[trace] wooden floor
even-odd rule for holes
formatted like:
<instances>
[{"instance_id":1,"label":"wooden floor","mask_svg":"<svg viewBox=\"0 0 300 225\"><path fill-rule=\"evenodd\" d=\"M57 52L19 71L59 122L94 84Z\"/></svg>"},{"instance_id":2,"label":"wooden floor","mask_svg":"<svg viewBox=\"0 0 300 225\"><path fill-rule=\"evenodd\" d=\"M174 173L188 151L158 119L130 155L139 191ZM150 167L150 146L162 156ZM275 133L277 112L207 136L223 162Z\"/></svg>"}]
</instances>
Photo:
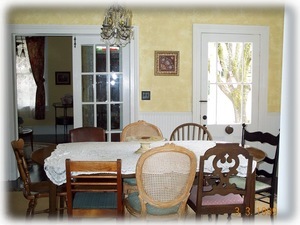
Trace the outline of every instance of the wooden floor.
<instances>
[{"instance_id":1,"label":"wooden floor","mask_svg":"<svg viewBox=\"0 0 300 225\"><path fill-rule=\"evenodd\" d=\"M21 222L26 220L25 215L28 201L23 197L22 191L9 191L7 197L8 207L5 207L7 210L4 215L6 220L10 221ZM263 214L255 216L255 222L264 222L268 223L271 222L269 215ZM190 223L195 223L195 214L189 207L187 216L185 222ZM36 214L32 221L49 221L48 214L42 213L44 214ZM48 198L44 199L40 199L37 206L37 209L44 209L48 207ZM235 224L235 223L240 224L242 221L241 217L233 214L230 223ZM129 221L133 222L138 220L132 216L125 210L125 222ZM224 214L224 216L219 216L217 223L220 224L228 224L227 218ZM57 223L62 222L66 222L68 219L65 211L63 219L57 218ZM209 221L207 216L203 216L201 222L204 222L204 224ZM256 203L256 207L262 208L264 205L260 203ZM115 219L105 219L106 222L115 222ZM211 222L216 223L214 216ZM276 221L276 216L275 219Z\"/></svg>"}]
</instances>

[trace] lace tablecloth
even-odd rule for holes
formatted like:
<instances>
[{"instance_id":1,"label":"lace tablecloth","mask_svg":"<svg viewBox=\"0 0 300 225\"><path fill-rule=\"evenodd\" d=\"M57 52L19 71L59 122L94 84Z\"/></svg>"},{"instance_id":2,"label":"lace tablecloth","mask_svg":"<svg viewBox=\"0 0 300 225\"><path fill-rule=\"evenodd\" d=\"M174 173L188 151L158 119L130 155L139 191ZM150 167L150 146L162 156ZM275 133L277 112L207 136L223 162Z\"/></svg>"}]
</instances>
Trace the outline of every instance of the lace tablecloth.
<instances>
[{"instance_id":1,"label":"lace tablecloth","mask_svg":"<svg viewBox=\"0 0 300 225\"><path fill-rule=\"evenodd\" d=\"M72 143L58 144L56 148L52 153L51 156L45 159L44 169L49 179L56 185L60 185L66 182L65 160L68 158L72 160L91 161L101 160L104 161L113 161L118 159L122 159L122 174L126 175L135 174L136 164L140 154L134 152L141 147L139 142L78 142L76 143ZM204 154L206 150L217 145L214 141L158 141L150 144L150 148L161 146L167 143L173 143L185 147L194 152L197 158L197 164L199 164L199 157ZM209 172L210 170L210 165L205 166ZM199 165L196 166L198 172ZM246 162L243 164L247 165Z\"/></svg>"}]
</instances>

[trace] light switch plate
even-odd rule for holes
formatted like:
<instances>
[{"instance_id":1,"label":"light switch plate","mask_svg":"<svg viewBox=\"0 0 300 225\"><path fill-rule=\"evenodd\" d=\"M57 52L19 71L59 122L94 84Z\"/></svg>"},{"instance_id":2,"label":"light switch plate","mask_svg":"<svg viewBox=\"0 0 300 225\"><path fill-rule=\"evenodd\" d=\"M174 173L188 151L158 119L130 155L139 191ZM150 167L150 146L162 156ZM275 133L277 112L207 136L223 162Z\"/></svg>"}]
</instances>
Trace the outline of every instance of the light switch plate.
<instances>
[{"instance_id":1,"label":"light switch plate","mask_svg":"<svg viewBox=\"0 0 300 225\"><path fill-rule=\"evenodd\" d=\"M142 91L141 94L141 99L144 100L150 100L150 91Z\"/></svg>"}]
</instances>

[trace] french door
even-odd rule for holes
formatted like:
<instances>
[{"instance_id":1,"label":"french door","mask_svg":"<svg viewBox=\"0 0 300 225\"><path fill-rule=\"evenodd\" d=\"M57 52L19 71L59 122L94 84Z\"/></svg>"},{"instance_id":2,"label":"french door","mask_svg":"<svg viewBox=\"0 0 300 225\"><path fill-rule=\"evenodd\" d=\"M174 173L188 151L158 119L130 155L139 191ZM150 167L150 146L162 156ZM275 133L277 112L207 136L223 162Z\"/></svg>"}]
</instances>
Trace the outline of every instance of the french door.
<instances>
[{"instance_id":1,"label":"french door","mask_svg":"<svg viewBox=\"0 0 300 225\"><path fill-rule=\"evenodd\" d=\"M241 123L247 123L250 130L258 130L259 125L261 105L267 97L261 90L263 86L261 76L266 75L261 73L264 71L261 57L263 57L261 46L262 36L257 33L251 33L251 29L247 31L230 29L224 31L222 28L215 32L205 32L198 34L197 39L194 35L194 41L198 42L197 45L194 62L194 90L194 108L194 121L206 125L212 134L214 139L227 141L240 142L241 138L242 128Z\"/></svg>"},{"instance_id":2,"label":"french door","mask_svg":"<svg viewBox=\"0 0 300 225\"><path fill-rule=\"evenodd\" d=\"M106 137L107 141L118 141L119 137L124 125L129 123L129 53L129 49L128 44L125 48L114 46L108 46L101 42L99 35L79 36L73 36L73 87L74 109L74 127L88 126L97 127L101 127L106 130Z\"/></svg>"}]
</instances>

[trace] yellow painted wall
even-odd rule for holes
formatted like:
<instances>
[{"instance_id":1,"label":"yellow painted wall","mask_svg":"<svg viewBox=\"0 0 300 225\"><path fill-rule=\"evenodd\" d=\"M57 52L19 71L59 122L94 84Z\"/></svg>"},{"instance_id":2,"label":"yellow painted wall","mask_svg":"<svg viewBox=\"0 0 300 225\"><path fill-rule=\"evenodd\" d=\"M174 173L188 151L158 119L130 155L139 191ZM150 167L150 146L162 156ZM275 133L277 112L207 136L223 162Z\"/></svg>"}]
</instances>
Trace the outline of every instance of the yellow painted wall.
<instances>
[{"instance_id":1,"label":"yellow painted wall","mask_svg":"<svg viewBox=\"0 0 300 225\"><path fill-rule=\"evenodd\" d=\"M270 30L269 51L269 74L262 74L268 77L268 112L280 112L281 78L283 35L284 8L279 6L263 7L230 7L226 8L210 7L202 7L198 5L196 7L154 8L131 7L133 14L133 25L139 26L139 53L140 91L145 90L151 91L151 101L140 101L140 111L149 112L188 112L192 111L192 24L221 24L248 25L269 26ZM66 8L11 8L7 16L8 23L13 24L45 24L90 25L101 25L105 9L102 5L93 7L81 8L74 8L70 7ZM171 77L163 76L154 76L154 50L171 50L180 51L180 75Z\"/></svg>"},{"instance_id":2,"label":"yellow painted wall","mask_svg":"<svg viewBox=\"0 0 300 225\"><path fill-rule=\"evenodd\" d=\"M65 71L70 72L71 77L72 75L72 37L48 37L48 64L49 86L49 111L47 111L45 124L49 125L53 125L55 120L55 110L52 103L61 102L61 97L67 94L73 94L72 77L69 79L71 79L70 85L56 85L55 78L55 73L61 71ZM61 108L58 112L58 116L63 116L63 111ZM68 110L69 115L71 115L72 110ZM41 121L37 123L41 126Z\"/></svg>"}]
</instances>

